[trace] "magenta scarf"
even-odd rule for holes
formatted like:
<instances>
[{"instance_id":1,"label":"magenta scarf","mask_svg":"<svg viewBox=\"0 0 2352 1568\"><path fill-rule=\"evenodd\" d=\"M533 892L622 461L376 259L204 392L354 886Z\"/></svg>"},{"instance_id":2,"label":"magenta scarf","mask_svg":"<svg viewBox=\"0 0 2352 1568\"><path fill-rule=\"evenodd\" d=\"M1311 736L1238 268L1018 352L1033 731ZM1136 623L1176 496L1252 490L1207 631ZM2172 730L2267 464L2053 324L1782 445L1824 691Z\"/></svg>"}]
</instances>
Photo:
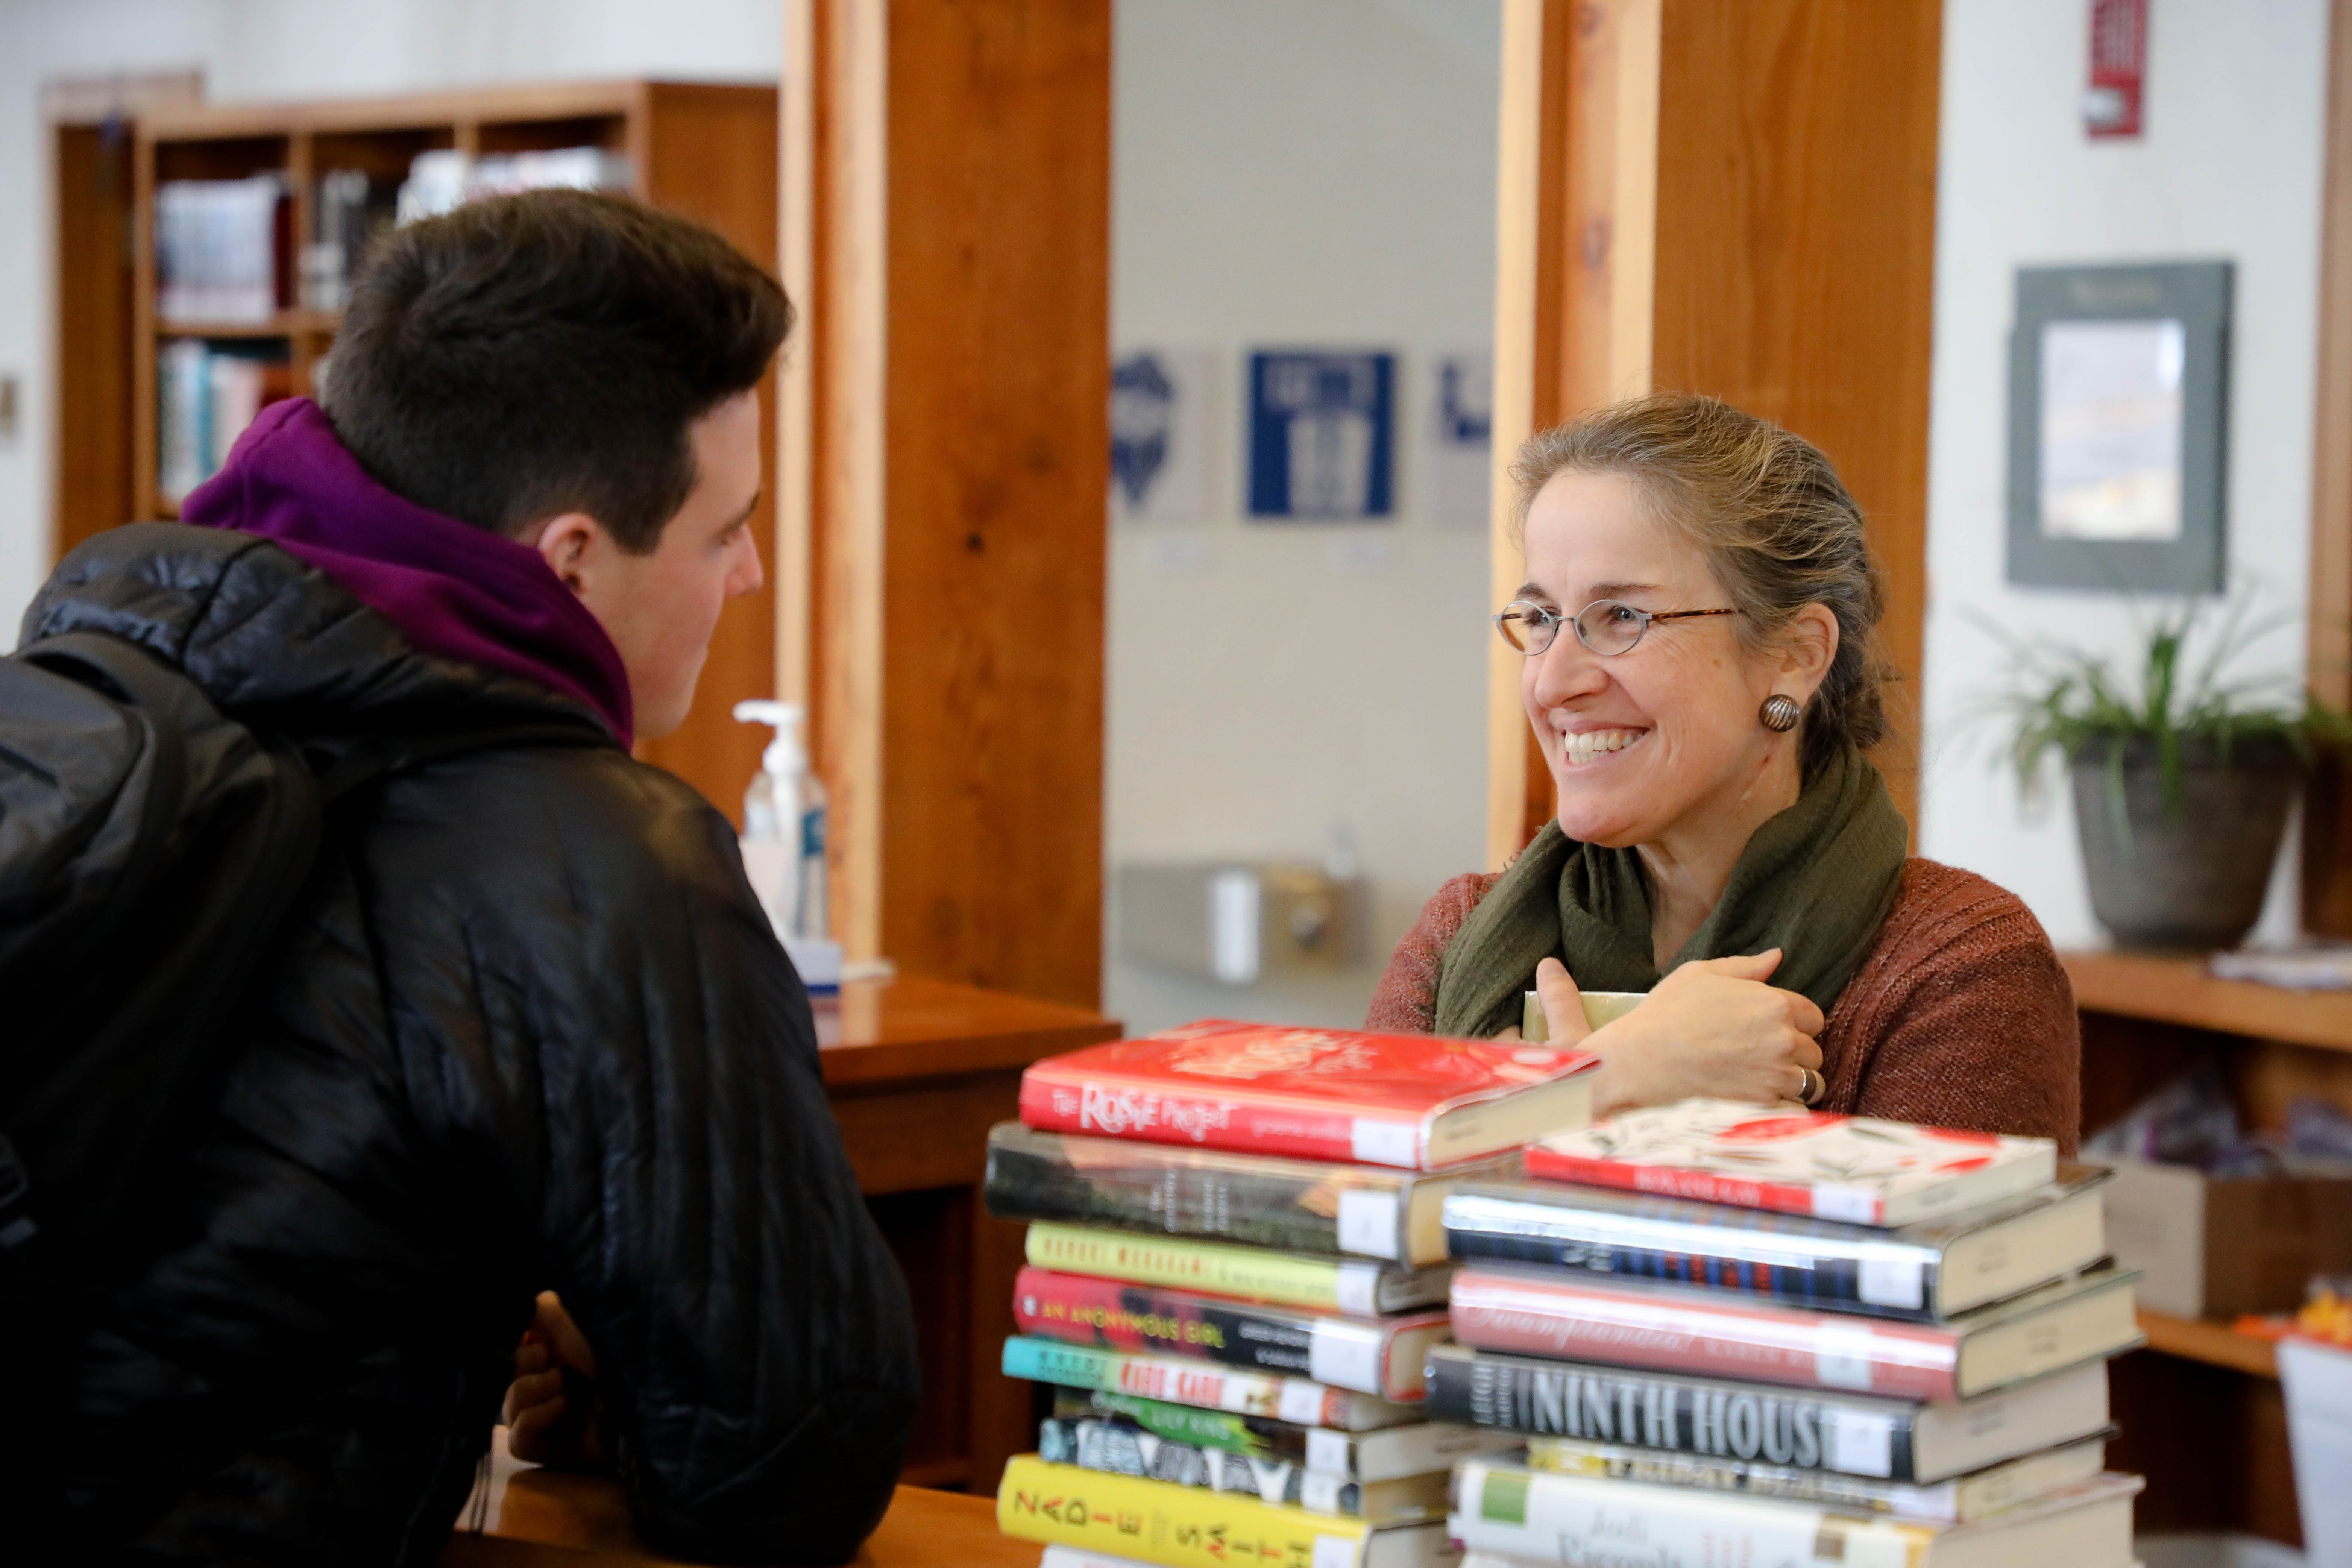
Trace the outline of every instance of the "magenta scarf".
<instances>
[{"instance_id":1,"label":"magenta scarf","mask_svg":"<svg viewBox=\"0 0 2352 1568\"><path fill-rule=\"evenodd\" d=\"M373 479L338 439L325 414L310 399L297 398L269 405L239 438L220 472L188 496L180 514L186 524L237 531L269 539L396 624L418 649L522 678L584 703L600 717L625 747L634 741L631 694L621 656L599 622L531 548L407 501Z\"/></svg>"}]
</instances>

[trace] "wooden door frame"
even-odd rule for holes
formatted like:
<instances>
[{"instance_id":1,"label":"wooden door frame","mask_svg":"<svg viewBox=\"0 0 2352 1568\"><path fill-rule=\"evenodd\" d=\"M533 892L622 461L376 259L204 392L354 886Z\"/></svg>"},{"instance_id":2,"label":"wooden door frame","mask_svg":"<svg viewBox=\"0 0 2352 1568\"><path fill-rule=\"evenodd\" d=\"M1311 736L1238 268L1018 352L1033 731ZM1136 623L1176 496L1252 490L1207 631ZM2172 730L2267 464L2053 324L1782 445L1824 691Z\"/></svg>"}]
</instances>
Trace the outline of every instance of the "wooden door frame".
<instances>
[{"instance_id":1,"label":"wooden door frame","mask_svg":"<svg viewBox=\"0 0 2352 1568\"><path fill-rule=\"evenodd\" d=\"M1890 592L1881 644L1898 678L1889 694L1896 733L1874 754L1906 815L1913 814L1917 753L1915 714L1923 646L1929 353L1932 341L1935 147L1941 0L1506 0L1500 156L1491 576L1496 605L1507 601L1522 575L1510 461L1532 431L1654 386L1717 395L1821 443L1863 501ZM1521 658L1497 641L1490 651L1488 863L1503 865L1553 815L1552 785L1520 706ZM1839 268L1822 256L1828 236L1861 240L1874 252ZM1850 329L1854 363L1829 364L1820 344Z\"/></svg>"}]
</instances>

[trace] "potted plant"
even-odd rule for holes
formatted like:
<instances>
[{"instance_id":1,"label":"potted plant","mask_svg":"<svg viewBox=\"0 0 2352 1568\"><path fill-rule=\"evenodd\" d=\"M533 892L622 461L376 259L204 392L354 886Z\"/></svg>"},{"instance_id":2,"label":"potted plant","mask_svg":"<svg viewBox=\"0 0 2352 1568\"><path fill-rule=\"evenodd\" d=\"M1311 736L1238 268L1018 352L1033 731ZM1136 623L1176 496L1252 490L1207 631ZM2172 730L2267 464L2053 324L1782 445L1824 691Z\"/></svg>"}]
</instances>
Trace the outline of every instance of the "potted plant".
<instances>
[{"instance_id":1,"label":"potted plant","mask_svg":"<svg viewBox=\"0 0 2352 1568\"><path fill-rule=\"evenodd\" d=\"M2234 946L2257 921L2293 799L2318 746L2341 741L2345 722L2281 678L2230 679L2230 671L2257 640L2287 622L2252 626L2242 597L2210 638L2198 636L2211 602L2193 599L2158 616L2146 631L2137 681L2119 679L2102 656L2051 641L2002 636L2017 659L2012 687L2001 702L2014 721L2009 756L2031 795L2053 751L2067 763L2093 910L2117 942L2129 947L2205 950ZM2191 665L2191 641L2210 644Z\"/></svg>"}]
</instances>

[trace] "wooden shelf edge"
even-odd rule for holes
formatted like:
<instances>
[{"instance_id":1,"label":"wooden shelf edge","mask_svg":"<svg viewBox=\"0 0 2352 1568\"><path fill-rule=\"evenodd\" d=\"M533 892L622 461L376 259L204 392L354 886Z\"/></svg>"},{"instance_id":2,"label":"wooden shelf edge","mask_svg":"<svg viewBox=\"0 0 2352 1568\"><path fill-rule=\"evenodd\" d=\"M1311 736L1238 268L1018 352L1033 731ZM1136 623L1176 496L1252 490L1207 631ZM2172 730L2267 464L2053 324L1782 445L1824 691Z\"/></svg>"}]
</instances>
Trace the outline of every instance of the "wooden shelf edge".
<instances>
[{"instance_id":1,"label":"wooden shelf edge","mask_svg":"<svg viewBox=\"0 0 2352 1568\"><path fill-rule=\"evenodd\" d=\"M156 318L155 336L165 339L262 339L288 337L304 333L333 333L339 326L339 312L297 309L277 312L266 321L184 322Z\"/></svg>"},{"instance_id":2,"label":"wooden shelf edge","mask_svg":"<svg viewBox=\"0 0 2352 1568\"><path fill-rule=\"evenodd\" d=\"M2300 992L2248 982L2216 979L2207 972L2202 958L2081 951L2060 954L2082 1011L2126 1016L2352 1053L2352 992Z\"/></svg>"},{"instance_id":3,"label":"wooden shelf edge","mask_svg":"<svg viewBox=\"0 0 2352 1568\"><path fill-rule=\"evenodd\" d=\"M2271 1379L2278 1378L2275 1344L2271 1341L2239 1332L2225 1323L2179 1318L2143 1310L2137 1315L2149 1350Z\"/></svg>"}]
</instances>

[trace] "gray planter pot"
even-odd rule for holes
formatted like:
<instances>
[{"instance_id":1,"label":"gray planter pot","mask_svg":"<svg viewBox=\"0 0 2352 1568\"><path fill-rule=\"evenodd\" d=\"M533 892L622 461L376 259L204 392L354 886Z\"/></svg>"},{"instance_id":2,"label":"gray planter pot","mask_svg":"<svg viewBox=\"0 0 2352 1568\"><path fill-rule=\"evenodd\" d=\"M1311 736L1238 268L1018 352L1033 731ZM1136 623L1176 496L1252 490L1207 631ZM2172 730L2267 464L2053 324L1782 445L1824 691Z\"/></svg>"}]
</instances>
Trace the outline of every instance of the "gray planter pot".
<instances>
[{"instance_id":1,"label":"gray planter pot","mask_svg":"<svg viewBox=\"0 0 2352 1568\"><path fill-rule=\"evenodd\" d=\"M2225 767L2207 750L2192 750L2185 758L2179 797L2168 802L2153 743L2135 741L2125 746L2119 797L2109 763L2114 742L2085 747L2072 768L2073 793L2091 901L2097 920L2124 946L2179 950L2220 950L2236 945L2257 921L2292 800L2303 783L2300 763L2286 745L2239 746Z\"/></svg>"}]
</instances>

